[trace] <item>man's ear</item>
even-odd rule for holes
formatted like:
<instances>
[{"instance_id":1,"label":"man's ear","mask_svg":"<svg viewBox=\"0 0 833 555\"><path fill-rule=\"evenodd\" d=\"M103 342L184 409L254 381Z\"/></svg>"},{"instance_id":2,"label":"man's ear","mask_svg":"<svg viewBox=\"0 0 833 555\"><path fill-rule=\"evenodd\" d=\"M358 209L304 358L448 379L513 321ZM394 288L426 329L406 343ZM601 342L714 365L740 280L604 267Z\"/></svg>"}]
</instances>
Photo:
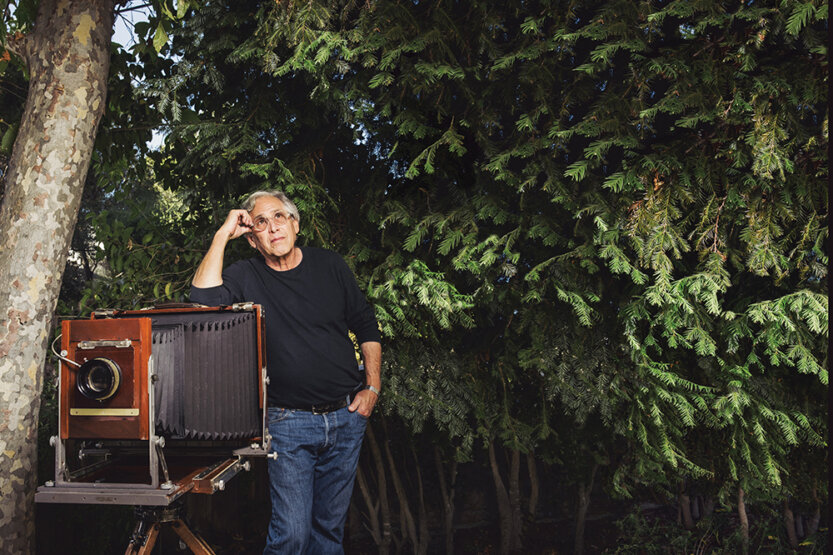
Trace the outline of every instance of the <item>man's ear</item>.
<instances>
[{"instance_id":1,"label":"man's ear","mask_svg":"<svg viewBox=\"0 0 833 555\"><path fill-rule=\"evenodd\" d=\"M245 234L245 235L251 247L256 249L257 248L251 232L249 232Z\"/></svg>"}]
</instances>

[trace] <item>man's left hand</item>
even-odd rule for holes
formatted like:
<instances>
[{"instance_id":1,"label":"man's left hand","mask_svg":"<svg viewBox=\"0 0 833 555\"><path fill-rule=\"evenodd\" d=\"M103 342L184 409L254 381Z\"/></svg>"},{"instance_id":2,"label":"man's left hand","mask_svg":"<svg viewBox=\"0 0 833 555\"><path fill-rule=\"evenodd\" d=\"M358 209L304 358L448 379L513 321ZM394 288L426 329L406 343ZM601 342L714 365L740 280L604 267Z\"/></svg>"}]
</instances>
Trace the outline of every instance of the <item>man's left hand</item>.
<instances>
[{"instance_id":1,"label":"man's left hand","mask_svg":"<svg viewBox=\"0 0 833 555\"><path fill-rule=\"evenodd\" d=\"M348 407L349 412L354 412L358 410L359 413L366 418L369 418L378 399L377 394L372 391L364 389L358 392L355 396L352 402Z\"/></svg>"}]
</instances>

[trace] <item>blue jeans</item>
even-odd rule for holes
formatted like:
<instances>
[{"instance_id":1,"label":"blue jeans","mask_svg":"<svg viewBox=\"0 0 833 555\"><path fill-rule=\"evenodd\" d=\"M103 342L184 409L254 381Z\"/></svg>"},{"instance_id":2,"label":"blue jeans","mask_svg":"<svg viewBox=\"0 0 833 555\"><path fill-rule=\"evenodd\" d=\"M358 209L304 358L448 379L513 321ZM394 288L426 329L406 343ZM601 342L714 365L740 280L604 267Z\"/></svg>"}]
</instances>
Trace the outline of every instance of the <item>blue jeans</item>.
<instances>
[{"instance_id":1,"label":"blue jeans","mask_svg":"<svg viewBox=\"0 0 833 555\"><path fill-rule=\"evenodd\" d=\"M343 531L351 498L361 446L368 420L357 412L349 412L346 407L336 411L318 415L305 411L276 408L268 408L268 427L271 437L271 450L277 454L277 459L268 459L272 512L264 554L342 554Z\"/></svg>"}]
</instances>

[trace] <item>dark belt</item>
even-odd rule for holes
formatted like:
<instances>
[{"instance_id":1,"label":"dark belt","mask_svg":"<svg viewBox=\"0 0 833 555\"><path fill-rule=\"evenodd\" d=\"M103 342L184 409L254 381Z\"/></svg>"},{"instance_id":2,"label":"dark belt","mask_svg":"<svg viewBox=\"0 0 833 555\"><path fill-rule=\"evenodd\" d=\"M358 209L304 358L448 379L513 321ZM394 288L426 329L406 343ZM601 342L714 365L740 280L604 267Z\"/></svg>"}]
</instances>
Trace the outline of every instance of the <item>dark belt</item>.
<instances>
[{"instance_id":1,"label":"dark belt","mask_svg":"<svg viewBox=\"0 0 833 555\"><path fill-rule=\"evenodd\" d=\"M345 398L338 401L336 401L314 405L306 408L296 409L299 410L308 411L316 415L325 414L335 411L348 406L349 402L349 398Z\"/></svg>"},{"instance_id":2,"label":"dark belt","mask_svg":"<svg viewBox=\"0 0 833 555\"><path fill-rule=\"evenodd\" d=\"M330 413L345 407L349 405L357 392L361 390L360 388L348 394L340 400L316 404L315 405L300 407L280 407L289 410L298 410L312 413L317 415Z\"/></svg>"}]
</instances>

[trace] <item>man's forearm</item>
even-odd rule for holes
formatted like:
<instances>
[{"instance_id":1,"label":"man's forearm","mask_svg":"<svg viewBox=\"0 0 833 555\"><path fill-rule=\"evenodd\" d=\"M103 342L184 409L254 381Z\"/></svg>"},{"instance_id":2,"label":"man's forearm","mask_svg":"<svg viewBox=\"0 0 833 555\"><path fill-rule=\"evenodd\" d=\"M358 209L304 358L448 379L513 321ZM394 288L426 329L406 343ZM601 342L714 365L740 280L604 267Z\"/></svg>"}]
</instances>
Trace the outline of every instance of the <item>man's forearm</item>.
<instances>
[{"instance_id":1,"label":"man's forearm","mask_svg":"<svg viewBox=\"0 0 833 555\"><path fill-rule=\"evenodd\" d=\"M210 247L198 268L192 281L192 285L199 288L207 288L222 285L222 272L224 260L224 254L225 248L228 242L228 234L221 230L216 233Z\"/></svg>"},{"instance_id":2,"label":"man's forearm","mask_svg":"<svg viewBox=\"0 0 833 555\"><path fill-rule=\"evenodd\" d=\"M348 407L349 412L357 411L366 418L370 416L378 400L379 396L377 392L381 391L381 343L374 341L369 341L360 344L363 359L365 368L365 375L366 385L375 388L377 393L367 389L358 392L355 396L352 402Z\"/></svg>"},{"instance_id":3,"label":"man's forearm","mask_svg":"<svg viewBox=\"0 0 833 555\"><path fill-rule=\"evenodd\" d=\"M253 224L250 216L246 210L236 209L229 212L224 223L215 234L210 247L198 268L192 281L192 285L199 288L215 287L223 284L222 275L225 247L229 241L249 232Z\"/></svg>"},{"instance_id":4,"label":"man's forearm","mask_svg":"<svg viewBox=\"0 0 833 555\"><path fill-rule=\"evenodd\" d=\"M373 341L361 343L360 346L364 363L366 384L374 387L381 391L381 343Z\"/></svg>"}]
</instances>

